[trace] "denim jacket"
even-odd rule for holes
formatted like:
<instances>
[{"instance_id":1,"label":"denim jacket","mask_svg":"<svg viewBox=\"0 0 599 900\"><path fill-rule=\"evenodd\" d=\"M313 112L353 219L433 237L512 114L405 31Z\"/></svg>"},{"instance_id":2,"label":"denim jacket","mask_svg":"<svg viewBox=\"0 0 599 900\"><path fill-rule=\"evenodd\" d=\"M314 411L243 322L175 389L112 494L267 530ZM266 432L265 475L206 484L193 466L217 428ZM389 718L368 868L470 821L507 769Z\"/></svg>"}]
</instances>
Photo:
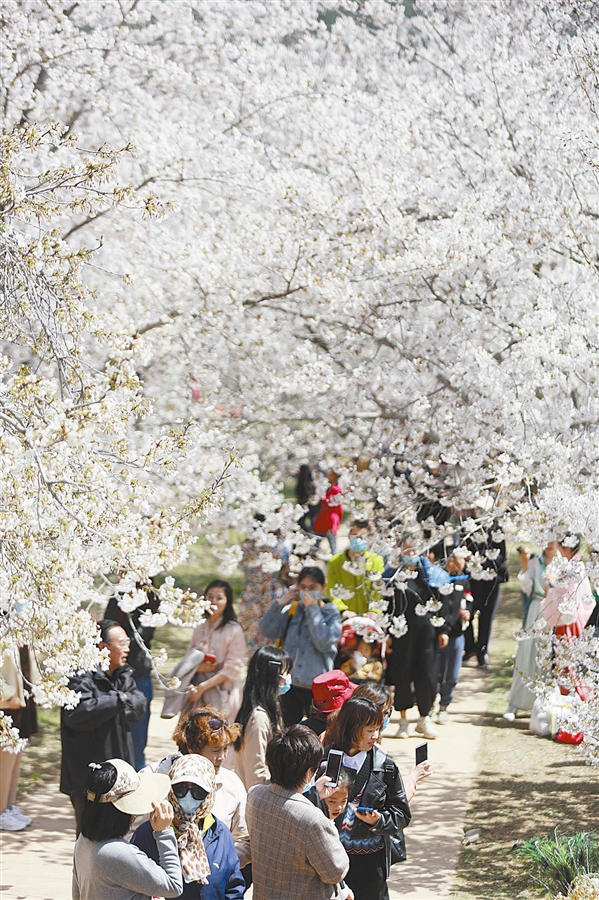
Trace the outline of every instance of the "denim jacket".
<instances>
[{"instance_id":1,"label":"denim jacket","mask_svg":"<svg viewBox=\"0 0 599 900\"><path fill-rule=\"evenodd\" d=\"M275 600L259 623L260 631L271 640L284 637L283 647L293 659L292 679L294 685L310 689L314 678L332 669L341 635L341 615L336 606L327 600L322 607L317 605L306 608L299 602L294 615L289 615L290 605L281 607Z\"/></svg>"}]
</instances>

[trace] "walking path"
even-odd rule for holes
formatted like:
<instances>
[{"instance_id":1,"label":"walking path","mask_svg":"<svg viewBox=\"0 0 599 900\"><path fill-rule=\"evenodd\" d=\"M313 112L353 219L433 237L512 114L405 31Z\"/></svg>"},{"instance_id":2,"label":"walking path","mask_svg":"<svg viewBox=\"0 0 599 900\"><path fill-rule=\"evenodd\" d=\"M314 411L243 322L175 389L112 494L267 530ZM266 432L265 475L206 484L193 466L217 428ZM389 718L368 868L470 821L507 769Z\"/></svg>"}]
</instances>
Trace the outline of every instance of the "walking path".
<instances>
[{"instance_id":1,"label":"walking path","mask_svg":"<svg viewBox=\"0 0 599 900\"><path fill-rule=\"evenodd\" d=\"M439 739L429 742L429 756L435 773L421 784L411 805L413 818L406 835L408 861L393 867L389 881L391 900L440 900L451 896L470 787L477 768L477 753L482 729L478 727L486 706L485 678L478 669L462 668L461 679L451 711L450 725L439 727ZM71 862L74 837L74 819L69 799L59 793L57 782L39 787L22 802L22 810L35 820L27 830L18 833L2 832L0 836L0 897L9 900L68 900L71 896ZM153 702L147 758L156 761L174 748L171 738L175 720L167 721L159 719L161 700ZM383 747L396 759L401 770L407 772L412 767L415 747L423 740L411 730L411 740L383 739ZM394 734L398 728L395 715L386 733Z\"/></svg>"}]
</instances>

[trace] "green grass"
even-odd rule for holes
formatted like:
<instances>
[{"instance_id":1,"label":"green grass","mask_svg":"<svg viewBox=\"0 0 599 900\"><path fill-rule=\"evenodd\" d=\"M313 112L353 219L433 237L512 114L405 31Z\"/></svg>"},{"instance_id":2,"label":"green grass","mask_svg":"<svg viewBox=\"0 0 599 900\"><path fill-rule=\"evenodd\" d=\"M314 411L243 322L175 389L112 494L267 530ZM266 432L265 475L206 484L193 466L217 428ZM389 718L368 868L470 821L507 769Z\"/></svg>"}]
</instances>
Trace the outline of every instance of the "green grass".
<instances>
[{"instance_id":1,"label":"green grass","mask_svg":"<svg viewBox=\"0 0 599 900\"><path fill-rule=\"evenodd\" d=\"M214 556L204 540L200 538L196 544L192 545L189 556L185 563L175 569L170 573L175 579L177 586L183 589L190 589L201 596L207 584L214 578L223 578L218 569L218 561ZM225 578L232 584L234 596L238 599L243 589L244 583L243 572L238 568L232 575Z\"/></svg>"}]
</instances>

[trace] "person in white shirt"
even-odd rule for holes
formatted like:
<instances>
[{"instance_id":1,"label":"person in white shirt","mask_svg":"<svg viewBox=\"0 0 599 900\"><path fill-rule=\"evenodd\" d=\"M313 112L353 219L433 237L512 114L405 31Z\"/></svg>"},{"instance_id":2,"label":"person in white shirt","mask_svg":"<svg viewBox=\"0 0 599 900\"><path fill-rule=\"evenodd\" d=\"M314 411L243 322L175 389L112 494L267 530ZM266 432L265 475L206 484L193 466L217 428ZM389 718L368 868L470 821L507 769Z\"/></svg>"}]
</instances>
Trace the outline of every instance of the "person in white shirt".
<instances>
[{"instance_id":1,"label":"person in white shirt","mask_svg":"<svg viewBox=\"0 0 599 900\"><path fill-rule=\"evenodd\" d=\"M174 761L182 755L197 754L205 757L213 763L216 773L216 798L211 812L231 830L242 869L251 862L250 843L245 816L246 800L247 794L241 779L224 765L230 745L239 735L241 727L238 723L230 724L217 709L208 706L189 713L178 725L174 735L179 751L167 756L159 762L147 768L155 772L168 774Z\"/></svg>"}]
</instances>

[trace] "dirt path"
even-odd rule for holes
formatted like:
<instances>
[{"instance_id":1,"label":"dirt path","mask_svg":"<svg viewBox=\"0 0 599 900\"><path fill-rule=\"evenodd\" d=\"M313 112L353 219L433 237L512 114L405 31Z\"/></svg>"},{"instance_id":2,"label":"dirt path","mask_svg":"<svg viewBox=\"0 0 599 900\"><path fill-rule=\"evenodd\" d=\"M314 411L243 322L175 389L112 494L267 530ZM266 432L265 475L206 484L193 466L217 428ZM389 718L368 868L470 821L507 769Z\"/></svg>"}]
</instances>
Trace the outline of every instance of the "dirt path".
<instances>
[{"instance_id":1,"label":"dirt path","mask_svg":"<svg viewBox=\"0 0 599 900\"><path fill-rule=\"evenodd\" d=\"M486 705L485 683L481 673L475 669L463 668L461 681L452 707L450 724L439 729L439 739L429 743L429 755L434 767L434 775L421 785L412 803L413 820L406 834L408 861L393 868L389 883L391 899L401 898L412 900L439 900L450 897L463 831L463 825L471 783L476 770L476 761L481 729L477 725ZM69 900L71 893L71 861L74 838L74 818L69 800L59 793L55 782L35 789L22 804L23 811L35 820L23 833L1 833L0 892L5 900ZM150 725L150 738L147 755L149 760L158 759L174 748L171 739L174 723L159 719L160 702L155 700ZM423 740L414 735L410 740L384 739L383 744L405 773L412 766L415 746ZM398 728L394 716L388 730L393 735Z\"/></svg>"}]
</instances>

